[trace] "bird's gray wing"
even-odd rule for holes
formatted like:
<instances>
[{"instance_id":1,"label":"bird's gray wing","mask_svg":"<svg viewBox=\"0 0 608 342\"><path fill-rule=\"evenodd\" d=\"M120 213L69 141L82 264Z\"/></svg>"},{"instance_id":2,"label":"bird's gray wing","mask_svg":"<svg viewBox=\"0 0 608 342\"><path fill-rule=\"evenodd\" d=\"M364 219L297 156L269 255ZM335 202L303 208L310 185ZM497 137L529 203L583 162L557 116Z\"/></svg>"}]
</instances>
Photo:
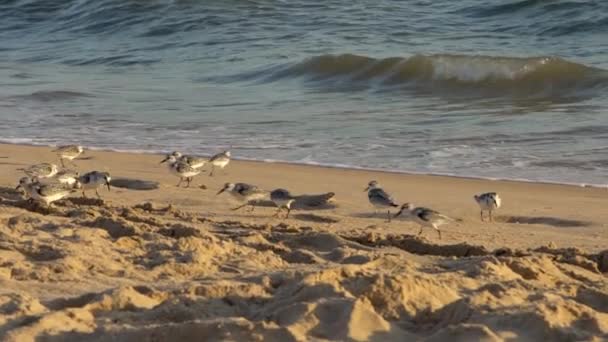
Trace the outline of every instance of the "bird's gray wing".
<instances>
[{"instance_id":1,"label":"bird's gray wing","mask_svg":"<svg viewBox=\"0 0 608 342\"><path fill-rule=\"evenodd\" d=\"M253 185L244 183L239 183L239 188L238 186L237 192L242 195L245 196L254 192L257 190L257 187Z\"/></svg>"},{"instance_id":2,"label":"bird's gray wing","mask_svg":"<svg viewBox=\"0 0 608 342\"><path fill-rule=\"evenodd\" d=\"M49 196L55 194L59 192L65 192L70 191L61 184L49 183L50 184L46 184L43 186L39 187L38 191L40 195L45 196Z\"/></svg>"},{"instance_id":3,"label":"bird's gray wing","mask_svg":"<svg viewBox=\"0 0 608 342\"><path fill-rule=\"evenodd\" d=\"M425 208L418 208L415 213L416 216L425 221L430 221L433 219L438 217L439 213L431 209Z\"/></svg>"},{"instance_id":4,"label":"bird's gray wing","mask_svg":"<svg viewBox=\"0 0 608 342\"><path fill-rule=\"evenodd\" d=\"M176 167L176 170L180 173L191 172L196 170L189 165L190 164L184 163L178 163Z\"/></svg>"},{"instance_id":5,"label":"bird's gray wing","mask_svg":"<svg viewBox=\"0 0 608 342\"><path fill-rule=\"evenodd\" d=\"M329 191L329 193L314 195L302 195L295 198L299 205L302 205L308 207L320 207L326 205L329 201L329 200L335 196L335 193Z\"/></svg>"},{"instance_id":6,"label":"bird's gray wing","mask_svg":"<svg viewBox=\"0 0 608 342\"><path fill-rule=\"evenodd\" d=\"M397 205L396 204L393 198L387 192L382 189L374 189L374 191L370 192L370 197L374 197L377 199L393 205Z\"/></svg>"},{"instance_id":7,"label":"bird's gray wing","mask_svg":"<svg viewBox=\"0 0 608 342\"><path fill-rule=\"evenodd\" d=\"M210 161L214 161L218 159L223 156L223 153L218 153L220 154L217 154L213 156L208 160Z\"/></svg>"},{"instance_id":8,"label":"bird's gray wing","mask_svg":"<svg viewBox=\"0 0 608 342\"><path fill-rule=\"evenodd\" d=\"M428 222L433 221L437 221L441 220L446 221L454 221L456 220L445 215L431 209L427 208L419 208L416 212L415 214L421 219Z\"/></svg>"}]
</instances>

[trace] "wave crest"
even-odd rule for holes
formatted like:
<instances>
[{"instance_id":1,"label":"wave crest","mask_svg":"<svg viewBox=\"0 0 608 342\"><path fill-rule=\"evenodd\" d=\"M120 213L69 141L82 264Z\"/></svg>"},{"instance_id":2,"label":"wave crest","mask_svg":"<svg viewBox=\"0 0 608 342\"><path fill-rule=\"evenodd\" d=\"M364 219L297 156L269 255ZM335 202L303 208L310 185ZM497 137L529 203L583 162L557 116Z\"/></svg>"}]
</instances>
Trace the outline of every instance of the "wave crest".
<instances>
[{"instance_id":1,"label":"wave crest","mask_svg":"<svg viewBox=\"0 0 608 342\"><path fill-rule=\"evenodd\" d=\"M324 55L311 58L302 62L272 70L269 77L266 72L262 75L258 73L254 77L263 77L267 82L297 77L321 84L359 87L363 84L373 87L382 86L415 87L421 90L473 90L485 95L495 92L505 92L511 95L584 95L591 91L608 88L608 71L579 64L555 57L541 57L523 58L453 55L418 55L407 58L395 57L380 59L350 54Z\"/></svg>"}]
</instances>

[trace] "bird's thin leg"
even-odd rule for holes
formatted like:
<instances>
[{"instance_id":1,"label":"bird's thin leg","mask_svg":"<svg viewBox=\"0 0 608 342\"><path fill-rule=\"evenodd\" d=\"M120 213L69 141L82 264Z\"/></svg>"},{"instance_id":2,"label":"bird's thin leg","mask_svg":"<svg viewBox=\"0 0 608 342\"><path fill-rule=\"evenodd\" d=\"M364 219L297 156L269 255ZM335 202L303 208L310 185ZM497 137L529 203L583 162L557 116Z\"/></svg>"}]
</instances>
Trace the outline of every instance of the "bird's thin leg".
<instances>
[{"instance_id":1,"label":"bird's thin leg","mask_svg":"<svg viewBox=\"0 0 608 342\"><path fill-rule=\"evenodd\" d=\"M83 188L82 193L83 198L87 198L86 194L84 189Z\"/></svg>"},{"instance_id":2,"label":"bird's thin leg","mask_svg":"<svg viewBox=\"0 0 608 342\"><path fill-rule=\"evenodd\" d=\"M274 217L278 217L280 212L281 212L282 208L280 207L278 208L277 209L274 215L272 216Z\"/></svg>"},{"instance_id":3,"label":"bird's thin leg","mask_svg":"<svg viewBox=\"0 0 608 342\"><path fill-rule=\"evenodd\" d=\"M253 204L251 204L250 212L253 212L255 209L255 203L257 202L253 202Z\"/></svg>"},{"instance_id":4,"label":"bird's thin leg","mask_svg":"<svg viewBox=\"0 0 608 342\"><path fill-rule=\"evenodd\" d=\"M65 168L64 159L62 158L60 158L60 161L63 168Z\"/></svg>"},{"instance_id":5,"label":"bird's thin leg","mask_svg":"<svg viewBox=\"0 0 608 342\"><path fill-rule=\"evenodd\" d=\"M235 208L230 209L234 211L237 210L238 210L248 205L248 203L246 203L242 205Z\"/></svg>"},{"instance_id":6,"label":"bird's thin leg","mask_svg":"<svg viewBox=\"0 0 608 342\"><path fill-rule=\"evenodd\" d=\"M489 210L489 218L490 222L493 222L492 211L493 210Z\"/></svg>"},{"instance_id":7,"label":"bird's thin leg","mask_svg":"<svg viewBox=\"0 0 608 342\"><path fill-rule=\"evenodd\" d=\"M182 176L181 178L180 176L180 180L177 184L176 187L179 187L181 184L183 180Z\"/></svg>"},{"instance_id":8,"label":"bird's thin leg","mask_svg":"<svg viewBox=\"0 0 608 342\"><path fill-rule=\"evenodd\" d=\"M290 211L291 211L290 207L287 207L287 212L285 218L285 219L289 218Z\"/></svg>"},{"instance_id":9,"label":"bird's thin leg","mask_svg":"<svg viewBox=\"0 0 608 342\"><path fill-rule=\"evenodd\" d=\"M211 170L211 171L209 175L210 177L213 176L214 170L215 168L213 164Z\"/></svg>"},{"instance_id":10,"label":"bird's thin leg","mask_svg":"<svg viewBox=\"0 0 608 342\"><path fill-rule=\"evenodd\" d=\"M421 235L423 231L423 227L421 225L420 230L418 234L419 237Z\"/></svg>"},{"instance_id":11,"label":"bird's thin leg","mask_svg":"<svg viewBox=\"0 0 608 342\"><path fill-rule=\"evenodd\" d=\"M99 193L98 194L98 190L96 187L95 191L98 198L101 199L101 197Z\"/></svg>"},{"instance_id":12,"label":"bird's thin leg","mask_svg":"<svg viewBox=\"0 0 608 342\"><path fill-rule=\"evenodd\" d=\"M187 183L186 188L187 188L189 187L192 180L192 177L188 177L187 179L186 177Z\"/></svg>"},{"instance_id":13,"label":"bird's thin leg","mask_svg":"<svg viewBox=\"0 0 608 342\"><path fill-rule=\"evenodd\" d=\"M483 223L484 221L483 210L481 210L480 213L480 219Z\"/></svg>"},{"instance_id":14,"label":"bird's thin leg","mask_svg":"<svg viewBox=\"0 0 608 342\"><path fill-rule=\"evenodd\" d=\"M387 214L387 222L389 222L390 224L391 220L390 209L389 211L388 209Z\"/></svg>"},{"instance_id":15,"label":"bird's thin leg","mask_svg":"<svg viewBox=\"0 0 608 342\"><path fill-rule=\"evenodd\" d=\"M433 225L433 228L438 232L439 240L441 240L441 233L440 229Z\"/></svg>"}]
</instances>

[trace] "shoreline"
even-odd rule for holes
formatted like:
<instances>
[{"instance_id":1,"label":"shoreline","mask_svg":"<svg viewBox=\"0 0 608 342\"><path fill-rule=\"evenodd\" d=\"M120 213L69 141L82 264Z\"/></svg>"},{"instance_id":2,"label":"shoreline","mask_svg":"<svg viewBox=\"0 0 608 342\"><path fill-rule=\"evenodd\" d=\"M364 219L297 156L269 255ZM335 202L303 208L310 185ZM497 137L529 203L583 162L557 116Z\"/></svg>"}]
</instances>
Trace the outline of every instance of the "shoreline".
<instances>
[{"instance_id":1,"label":"shoreline","mask_svg":"<svg viewBox=\"0 0 608 342\"><path fill-rule=\"evenodd\" d=\"M443 177L461 179L504 182L527 183L545 185L568 186L584 188L604 189L608 192L608 181L606 184L580 183L534 180L518 178L493 178L489 177L460 175L445 173L434 173L385 169L370 168L338 164L336 165L312 162L307 163L303 162L267 159L242 158L237 156L230 159L237 161L271 164L302 166L332 169L384 173L390 174L416 176ZM172 151L125 150L119 149L103 148L83 146L84 148L92 151L122 153L149 155L161 155L171 153ZM0 139L0 145L52 148L59 146L57 145L18 143L7 142ZM209 158L213 154L194 154L198 156Z\"/></svg>"},{"instance_id":2,"label":"shoreline","mask_svg":"<svg viewBox=\"0 0 608 342\"><path fill-rule=\"evenodd\" d=\"M340 222L339 229L371 224L379 229L385 229L382 220L374 219L366 223L371 209L363 190L370 180L378 180L398 203L412 202L416 205L434 209L453 217L465 219L465 223L456 225L458 233L442 243L454 243L473 239L488 248L514 247L537 248L550 241L562 239L569 244L561 247L578 247L598 252L604 240L608 246L608 213L604 210L608 196L605 189L558 184L494 180L434 175L425 175L308 165L239 160L233 161L219 177L209 177L204 174L195 177L194 184L198 187L200 183L210 190L194 195L191 189L180 190L174 187L177 178L168 173L165 166L159 164L162 154L88 150L83 157L93 157L75 161L82 171L109 171L113 177L124 177L160 183L159 191L144 191L118 190L126 196L120 199L121 203L137 204L146 201L176 205L192 211L200 211L202 207L212 216L231 217L230 198L217 198L213 194L227 182L243 182L257 185L263 189L285 188L296 194L317 194L334 191L339 207L325 212ZM7 150L9 162L0 162L1 183L13 186L21 174L16 168L39 162L58 162L50 147L4 144L0 144L0 151ZM473 195L491 191L500 192L504 205L498 212L500 223L489 225L479 220L479 208L473 200ZM410 232L417 226L404 219L386 227L390 233ZM569 233L570 228L585 231L588 236ZM523 227L533 230L522 235L517 230ZM115 193L108 193L113 200ZM11 158L19 163L10 163Z\"/></svg>"}]
</instances>

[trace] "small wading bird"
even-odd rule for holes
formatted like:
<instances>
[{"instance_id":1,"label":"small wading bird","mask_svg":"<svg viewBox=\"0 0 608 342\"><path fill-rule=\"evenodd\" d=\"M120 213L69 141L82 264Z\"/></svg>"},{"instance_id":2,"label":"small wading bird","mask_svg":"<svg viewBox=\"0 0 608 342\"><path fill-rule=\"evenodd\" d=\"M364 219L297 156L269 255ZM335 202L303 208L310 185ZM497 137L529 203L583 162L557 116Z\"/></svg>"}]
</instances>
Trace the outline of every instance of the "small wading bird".
<instances>
[{"instance_id":1,"label":"small wading bird","mask_svg":"<svg viewBox=\"0 0 608 342\"><path fill-rule=\"evenodd\" d=\"M84 151L83 147L78 145L67 145L65 146L60 146L52 152L56 152L61 162L62 167L65 167L64 160L69 160L72 165L75 165L73 161L76 158L81 155Z\"/></svg>"},{"instance_id":2,"label":"small wading bird","mask_svg":"<svg viewBox=\"0 0 608 342\"><path fill-rule=\"evenodd\" d=\"M285 189L274 189L270 194L270 198L273 203L277 206L277 210L273 216L278 217L283 208L287 209L286 215L284 218L288 218L290 213L292 204L295 202L295 198L291 195L289 191Z\"/></svg>"},{"instance_id":3,"label":"small wading bird","mask_svg":"<svg viewBox=\"0 0 608 342\"><path fill-rule=\"evenodd\" d=\"M39 179L50 178L56 175L59 171L57 165L50 163L42 163L40 164L36 164L24 169L24 168L17 169L23 171L27 175L33 179Z\"/></svg>"},{"instance_id":4,"label":"small wading bird","mask_svg":"<svg viewBox=\"0 0 608 342\"><path fill-rule=\"evenodd\" d=\"M387 222L390 222L391 220L390 208L395 208L399 206L389 194L382 189L377 181L373 180L369 182L367 187L364 191L368 192L368 197L369 201L375 209L377 214L377 209L387 209Z\"/></svg>"},{"instance_id":5,"label":"small wading bird","mask_svg":"<svg viewBox=\"0 0 608 342\"><path fill-rule=\"evenodd\" d=\"M225 192L229 193L232 197L241 202L245 203L231 210L237 210L249 205L251 205L250 212L254 211L256 205L258 201L267 198L268 192L261 189L254 185L249 184L245 183L225 183L224 187L215 195L219 195Z\"/></svg>"},{"instance_id":6,"label":"small wading bird","mask_svg":"<svg viewBox=\"0 0 608 342\"><path fill-rule=\"evenodd\" d=\"M178 161L175 156L169 155L159 163L163 163L167 162L170 173L171 173L179 177L180 179L176 186L179 187L184 180L188 181L186 187L189 187L193 177L201 173L201 169L196 169L184 162Z\"/></svg>"},{"instance_id":7,"label":"small wading bird","mask_svg":"<svg viewBox=\"0 0 608 342\"><path fill-rule=\"evenodd\" d=\"M64 184L71 185L72 185L77 181L79 176L79 172L72 170L64 169L60 171L51 179L58 181L57 182Z\"/></svg>"},{"instance_id":8,"label":"small wading bird","mask_svg":"<svg viewBox=\"0 0 608 342\"><path fill-rule=\"evenodd\" d=\"M421 235L424 227L430 227L434 229L438 232L439 238L441 240L441 232L439 228L442 225L448 222L453 222L455 220L434 210L422 207L416 207L410 203L404 203L399 212L394 215L394 217L400 216L403 213L405 213L417 223L421 226L420 230L418 235Z\"/></svg>"},{"instance_id":9,"label":"small wading bird","mask_svg":"<svg viewBox=\"0 0 608 342\"><path fill-rule=\"evenodd\" d=\"M94 189L96 194L98 198L102 198L101 197L98 191L98 187L101 185L105 185L110 192L112 187L110 186L111 178L109 173L107 172L92 171L80 176L78 180L81 185L82 195L86 198L85 190L89 190Z\"/></svg>"},{"instance_id":10,"label":"small wading bird","mask_svg":"<svg viewBox=\"0 0 608 342\"><path fill-rule=\"evenodd\" d=\"M24 177L20 179L19 184L16 189L22 188L29 197L29 200L40 202L45 204L50 209L52 203L65 197L66 197L75 190L80 188L81 184L77 181L73 185L69 186L59 183L52 183L44 184L32 181L29 177Z\"/></svg>"},{"instance_id":11,"label":"small wading bird","mask_svg":"<svg viewBox=\"0 0 608 342\"><path fill-rule=\"evenodd\" d=\"M484 214L483 216L484 211L488 211L489 215L489 221L492 222L493 220L492 212L500 208L501 204L501 199L496 192L489 192L478 195L475 195L474 198L476 202L480 208L480 218L483 223L484 219Z\"/></svg>"},{"instance_id":12,"label":"small wading bird","mask_svg":"<svg viewBox=\"0 0 608 342\"><path fill-rule=\"evenodd\" d=\"M230 163L231 153L230 151L224 151L224 152L216 154L209 159L209 163L211 164L212 168L210 173L209 176L213 176L216 167L223 169Z\"/></svg>"},{"instance_id":13,"label":"small wading bird","mask_svg":"<svg viewBox=\"0 0 608 342\"><path fill-rule=\"evenodd\" d=\"M203 167L207 164L208 160L206 158L189 155L182 155L179 151L175 151L171 153L178 161L183 162L187 164L196 169L199 169Z\"/></svg>"}]
</instances>

